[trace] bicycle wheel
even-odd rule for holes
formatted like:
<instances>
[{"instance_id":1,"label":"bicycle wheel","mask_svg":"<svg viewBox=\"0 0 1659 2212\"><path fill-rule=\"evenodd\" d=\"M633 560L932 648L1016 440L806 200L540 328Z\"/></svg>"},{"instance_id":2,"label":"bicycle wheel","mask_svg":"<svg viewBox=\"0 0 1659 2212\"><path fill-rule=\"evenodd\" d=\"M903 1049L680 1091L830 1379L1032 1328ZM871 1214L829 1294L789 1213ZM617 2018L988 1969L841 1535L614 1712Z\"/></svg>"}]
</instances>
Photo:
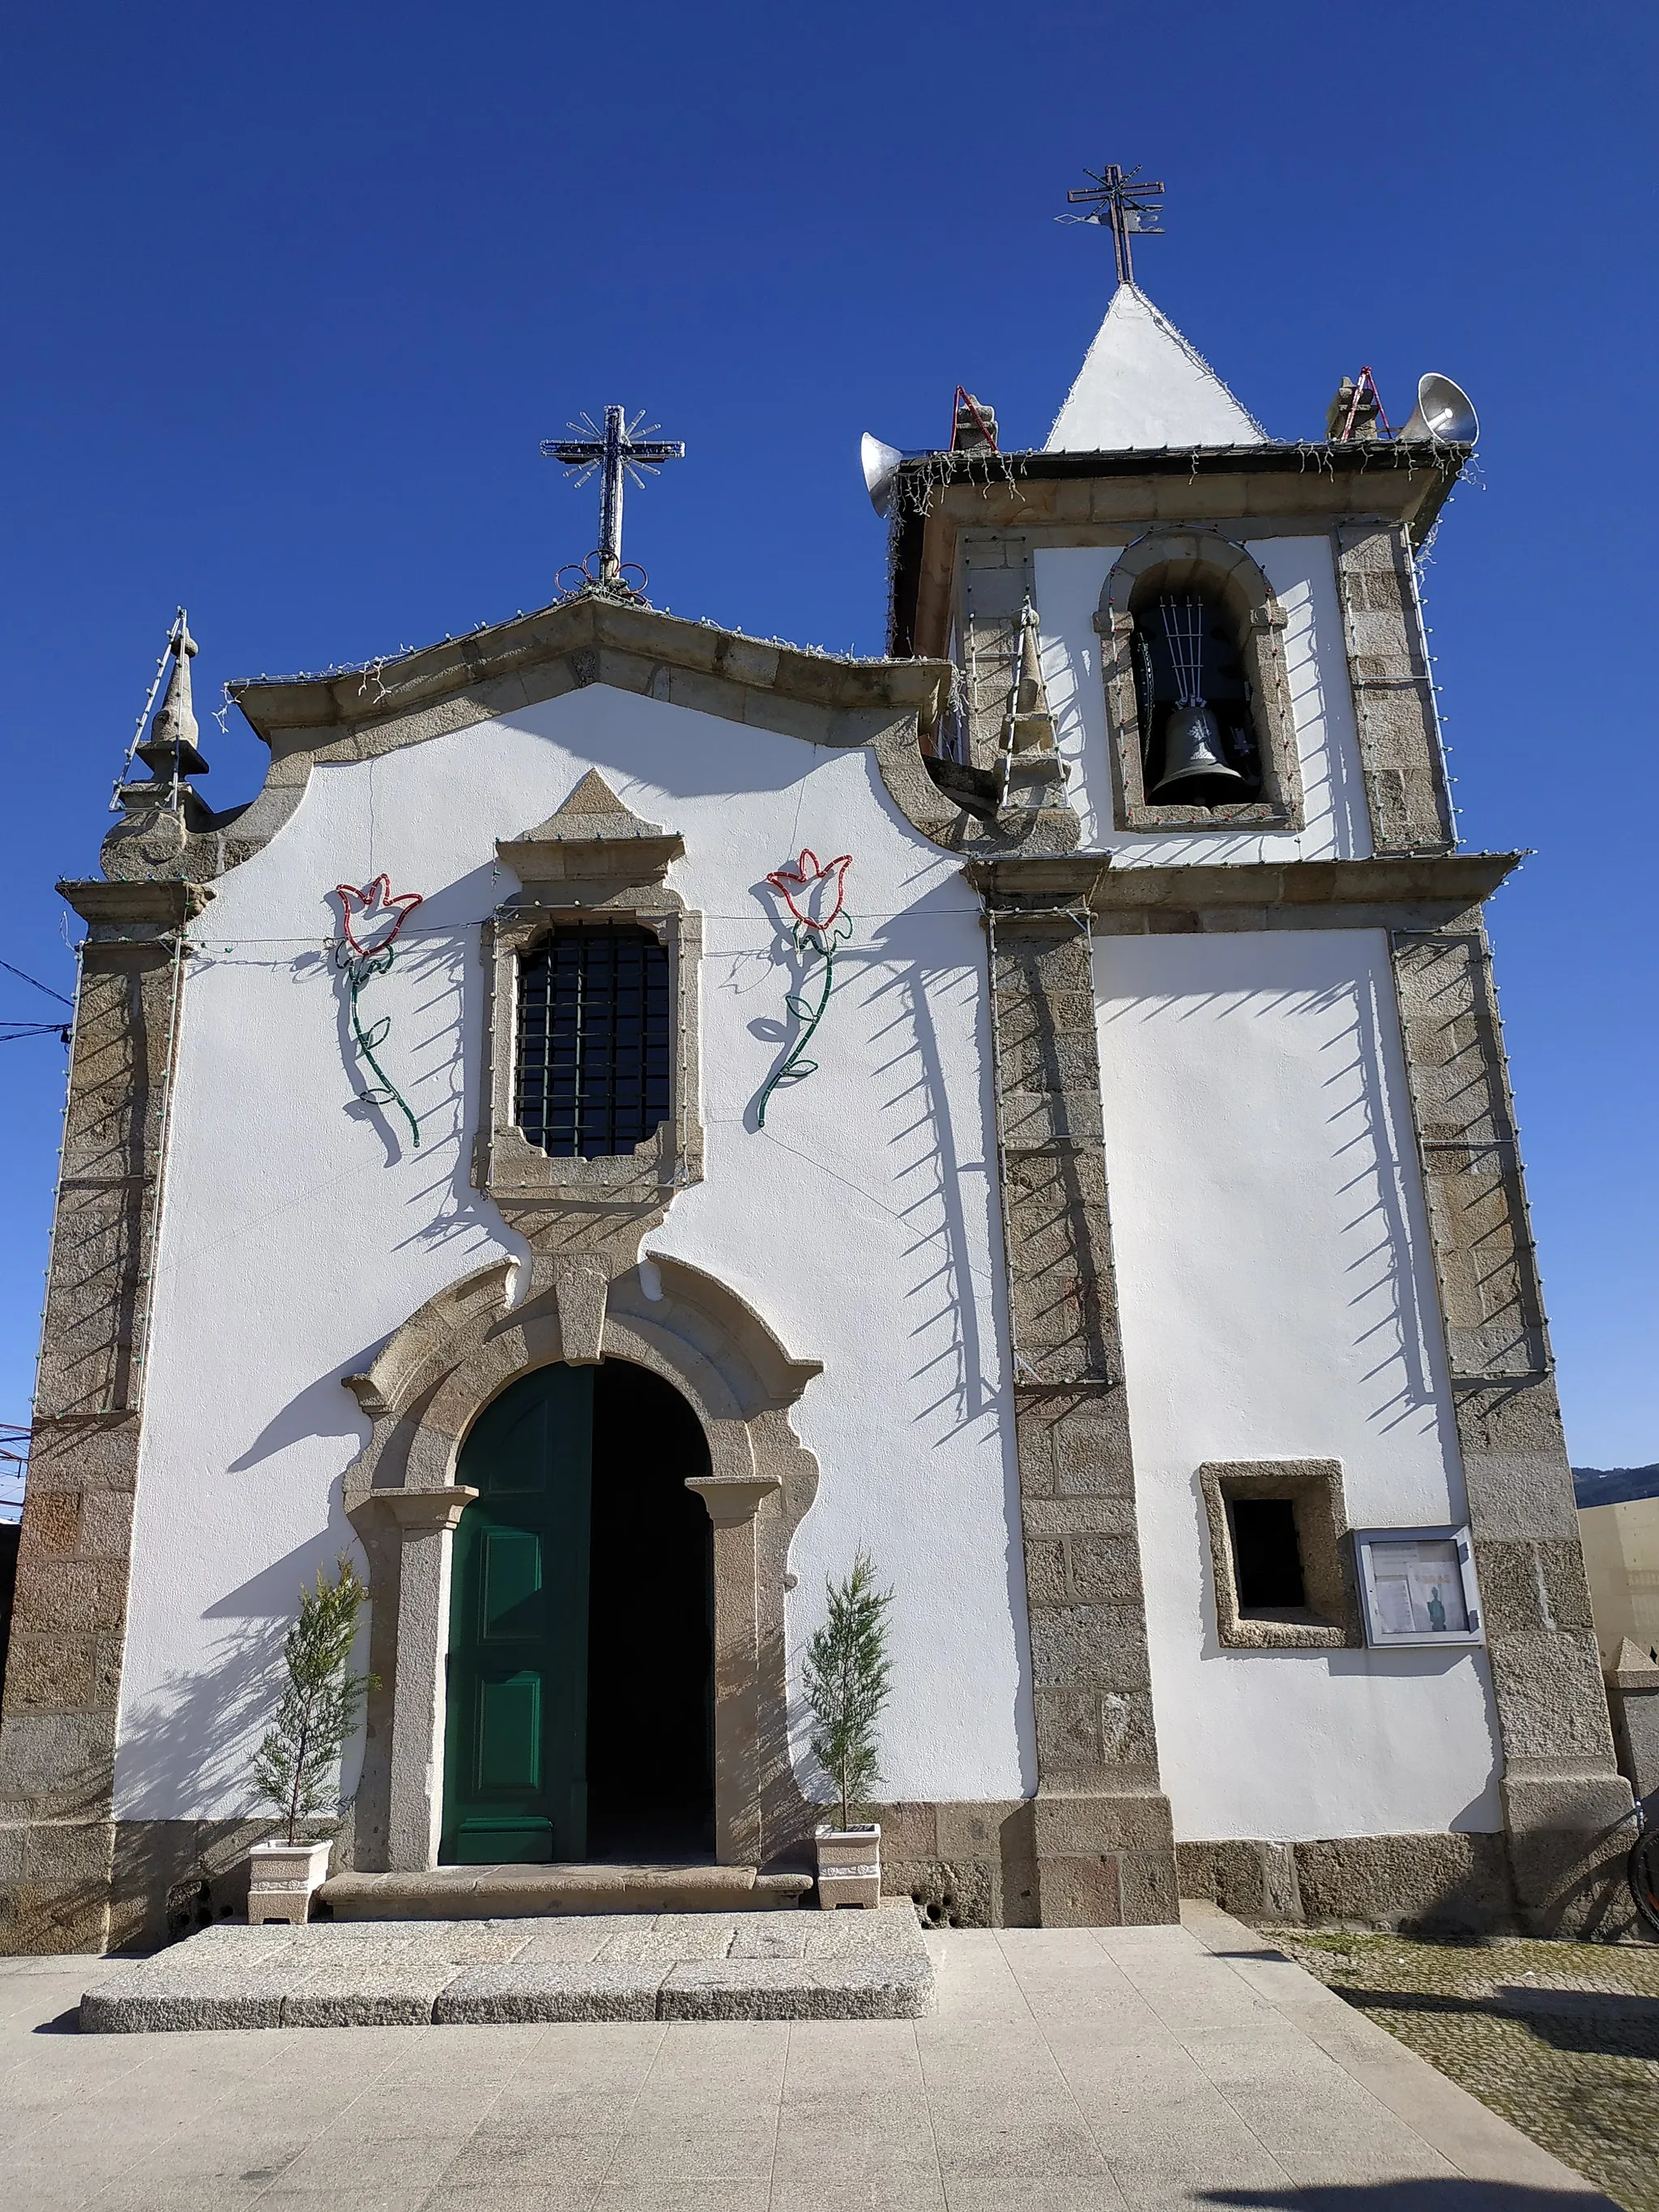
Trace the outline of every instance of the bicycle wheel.
<instances>
[{"instance_id":1,"label":"bicycle wheel","mask_svg":"<svg viewBox=\"0 0 1659 2212\"><path fill-rule=\"evenodd\" d=\"M1655 1936L1659 1938L1659 1829L1651 1830L1638 1838L1628 1860L1628 1878L1631 1893L1639 1915Z\"/></svg>"}]
</instances>

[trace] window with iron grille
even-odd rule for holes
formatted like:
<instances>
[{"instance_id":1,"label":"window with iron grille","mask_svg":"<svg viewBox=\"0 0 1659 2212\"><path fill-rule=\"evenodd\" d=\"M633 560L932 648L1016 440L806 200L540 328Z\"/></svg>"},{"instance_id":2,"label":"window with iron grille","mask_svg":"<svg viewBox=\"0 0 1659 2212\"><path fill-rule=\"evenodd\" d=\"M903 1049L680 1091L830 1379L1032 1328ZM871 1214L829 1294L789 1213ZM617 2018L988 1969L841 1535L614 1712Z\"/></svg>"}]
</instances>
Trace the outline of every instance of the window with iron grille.
<instances>
[{"instance_id":1,"label":"window with iron grille","mask_svg":"<svg viewBox=\"0 0 1659 2212\"><path fill-rule=\"evenodd\" d=\"M551 1157L592 1158L629 1152L668 1119L672 1108L672 1018L668 951L650 932L635 925L557 927L519 961L517 1121L526 1140Z\"/></svg>"}]
</instances>

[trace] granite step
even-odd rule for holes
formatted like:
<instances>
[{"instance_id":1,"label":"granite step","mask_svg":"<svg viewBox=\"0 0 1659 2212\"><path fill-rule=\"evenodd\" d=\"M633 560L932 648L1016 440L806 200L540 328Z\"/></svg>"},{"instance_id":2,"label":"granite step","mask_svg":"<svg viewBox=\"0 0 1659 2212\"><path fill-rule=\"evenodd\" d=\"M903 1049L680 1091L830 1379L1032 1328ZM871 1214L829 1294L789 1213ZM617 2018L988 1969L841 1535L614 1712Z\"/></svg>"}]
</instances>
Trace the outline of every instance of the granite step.
<instances>
[{"instance_id":1,"label":"granite step","mask_svg":"<svg viewBox=\"0 0 1659 2212\"><path fill-rule=\"evenodd\" d=\"M699 1864L566 1864L445 1865L416 1872L368 1873L342 1871L322 1886L319 1901L336 1920L464 1920L586 1914L725 1913L796 1908L815 1887L806 1872L761 1872L754 1866Z\"/></svg>"},{"instance_id":2,"label":"granite step","mask_svg":"<svg viewBox=\"0 0 1659 2212\"><path fill-rule=\"evenodd\" d=\"M704 1912L313 1923L299 1927L216 1924L143 1961L118 1965L83 1991L77 2016L82 2032L106 2033L324 2027L450 2026L490 2023L918 2018L934 2008L933 1967L915 1911L908 1903L854 1913L770 1915Z\"/></svg>"}]
</instances>

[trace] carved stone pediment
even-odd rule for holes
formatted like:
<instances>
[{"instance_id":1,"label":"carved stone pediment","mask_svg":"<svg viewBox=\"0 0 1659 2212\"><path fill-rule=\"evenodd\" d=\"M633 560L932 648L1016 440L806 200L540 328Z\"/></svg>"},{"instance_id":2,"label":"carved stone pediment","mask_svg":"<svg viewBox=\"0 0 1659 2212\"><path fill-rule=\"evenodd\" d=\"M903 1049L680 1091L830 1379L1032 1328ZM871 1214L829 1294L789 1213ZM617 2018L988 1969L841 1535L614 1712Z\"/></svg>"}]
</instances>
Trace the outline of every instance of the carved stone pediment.
<instances>
[{"instance_id":1,"label":"carved stone pediment","mask_svg":"<svg viewBox=\"0 0 1659 2212\"><path fill-rule=\"evenodd\" d=\"M633 814L596 769L590 769L556 811L541 824L515 838L496 841L496 854L518 878L528 900L537 902L544 886L607 879L639 886L663 883L671 861L684 854L684 837Z\"/></svg>"}]
</instances>

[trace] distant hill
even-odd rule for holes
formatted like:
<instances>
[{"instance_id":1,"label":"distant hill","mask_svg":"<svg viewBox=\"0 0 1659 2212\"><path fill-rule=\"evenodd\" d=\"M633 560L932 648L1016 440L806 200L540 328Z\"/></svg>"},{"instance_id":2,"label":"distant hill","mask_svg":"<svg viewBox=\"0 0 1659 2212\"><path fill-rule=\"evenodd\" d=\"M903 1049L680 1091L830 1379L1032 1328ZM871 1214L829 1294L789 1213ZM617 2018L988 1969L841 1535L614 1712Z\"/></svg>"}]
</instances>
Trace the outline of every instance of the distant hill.
<instances>
[{"instance_id":1,"label":"distant hill","mask_svg":"<svg viewBox=\"0 0 1659 2212\"><path fill-rule=\"evenodd\" d=\"M1580 1508L1613 1504L1659 1496L1659 1464L1634 1468L1601 1469L1575 1467L1572 1471L1577 1503Z\"/></svg>"}]
</instances>

